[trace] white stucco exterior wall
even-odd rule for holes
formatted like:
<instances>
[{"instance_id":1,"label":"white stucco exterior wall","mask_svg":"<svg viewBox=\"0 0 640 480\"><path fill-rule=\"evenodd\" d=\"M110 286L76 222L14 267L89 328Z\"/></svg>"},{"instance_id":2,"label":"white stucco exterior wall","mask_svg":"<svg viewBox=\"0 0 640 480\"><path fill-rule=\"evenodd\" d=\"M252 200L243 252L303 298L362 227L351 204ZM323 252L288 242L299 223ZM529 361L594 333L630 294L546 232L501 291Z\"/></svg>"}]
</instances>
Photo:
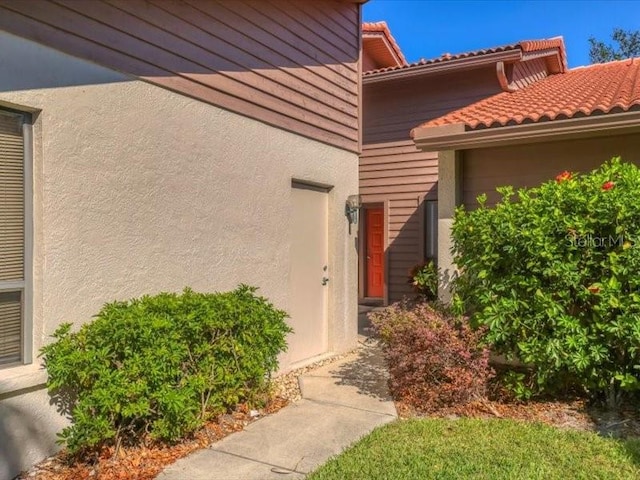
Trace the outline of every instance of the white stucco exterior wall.
<instances>
[{"instance_id":1,"label":"white stucco exterior wall","mask_svg":"<svg viewBox=\"0 0 640 480\"><path fill-rule=\"evenodd\" d=\"M260 287L259 292L287 311L289 304L289 250L292 228L290 220L292 177L334 186L329 195L329 350L339 352L354 347L357 337L357 270L355 232L350 237L344 213L344 200L358 190L358 155L290 133L63 54L40 45L0 32L0 105L34 112L34 166L33 345L35 354L61 322L86 322L105 302L163 291L178 291L187 285L202 291L228 290L243 282ZM55 433L64 422L48 404L48 398L41 386L45 378L36 365L0 370L0 478L7 478L54 450ZM285 353L281 366L286 369L289 361Z\"/></svg>"}]
</instances>

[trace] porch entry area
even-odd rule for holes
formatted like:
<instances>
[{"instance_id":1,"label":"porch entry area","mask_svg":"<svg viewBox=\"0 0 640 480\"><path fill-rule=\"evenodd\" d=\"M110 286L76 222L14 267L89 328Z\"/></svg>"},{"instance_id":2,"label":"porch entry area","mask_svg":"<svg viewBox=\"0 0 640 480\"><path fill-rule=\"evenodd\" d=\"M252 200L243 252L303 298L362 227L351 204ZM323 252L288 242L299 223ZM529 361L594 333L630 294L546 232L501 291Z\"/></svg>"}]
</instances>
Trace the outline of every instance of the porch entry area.
<instances>
[{"instance_id":1,"label":"porch entry area","mask_svg":"<svg viewBox=\"0 0 640 480\"><path fill-rule=\"evenodd\" d=\"M290 317L289 322L294 332L288 339L289 346L288 351L291 363L299 362L327 352L328 348L328 300L330 284L330 277L328 257L328 192L330 188L292 181L291 200L291 222L292 228L290 282Z\"/></svg>"},{"instance_id":2,"label":"porch entry area","mask_svg":"<svg viewBox=\"0 0 640 480\"><path fill-rule=\"evenodd\" d=\"M379 306L398 301L405 297L415 295L410 279L412 270L427 261L432 261L437 264L438 256L437 200L431 191L411 199L388 200L380 203L363 204L359 233L360 238L359 245L360 256L359 265L359 305Z\"/></svg>"}]
</instances>

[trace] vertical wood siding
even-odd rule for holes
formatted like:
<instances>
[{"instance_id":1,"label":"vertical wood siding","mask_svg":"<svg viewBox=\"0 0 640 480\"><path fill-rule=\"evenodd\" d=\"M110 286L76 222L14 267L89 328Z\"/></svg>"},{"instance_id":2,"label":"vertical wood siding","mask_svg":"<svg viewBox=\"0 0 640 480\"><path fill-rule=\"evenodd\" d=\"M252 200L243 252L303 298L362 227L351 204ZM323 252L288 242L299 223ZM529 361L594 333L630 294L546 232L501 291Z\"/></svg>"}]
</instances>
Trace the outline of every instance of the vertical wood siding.
<instances>
[{"instance_id":1,"label":"vertical wood siding","mask_svg":"<svg viewBox=\"0 0 640 480\"><path fill-rule=\"evenodd\" d=\"M595 138L480 149L463 151L463 170L462 174L463 202L466 207L472 209L477 207L476 197L481 194L487 194L489 205L493 205L500 198L495 189L500 186L511 185L517 188L536 186L547 180L552 179L562 171L589 172L614 156L621 156L623 160L640 164L640 134Z\"/></svg>"},{"instance_id":2,"label":"vertical wood siding","mask_svg":"<svg viewBox=\"0 0 640 480\"><path fill-rule=\"evenodd\" d=\"M437 153L418 151L409 136L410 129L419 124L501 91L496 76L495 67L470 72L442 75L427 79L388 81L369 85L365 83L363 97L364 123L363 130L364 140L363 151L360 158L360 192L364 203L389 202L387 266L388 296L390 302L397 301L412 291L408 282L410 269L424 260L424 219L423 200L437 200Z\"/></svg>"},{"instance_id":3,"label":"vertical wood siding","mask_svg":"<svg viewBox=\"0 0 640 480\"><path fill-rule=\"evenodd\" d=\"M359 7L356 3L327 0L300 3L294 0L37 0L0 0L0 29L44 44L64 52L138 77L163 87L350 151L358 151Z\"/></svg>"}]
</instances>

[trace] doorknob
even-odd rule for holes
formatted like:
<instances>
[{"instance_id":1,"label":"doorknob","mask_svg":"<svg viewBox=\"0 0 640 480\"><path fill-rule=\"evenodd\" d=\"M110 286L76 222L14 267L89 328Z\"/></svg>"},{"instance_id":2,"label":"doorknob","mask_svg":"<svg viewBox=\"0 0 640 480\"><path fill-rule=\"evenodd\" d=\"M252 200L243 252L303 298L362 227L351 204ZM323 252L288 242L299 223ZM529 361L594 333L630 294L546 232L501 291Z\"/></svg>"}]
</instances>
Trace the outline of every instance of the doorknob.
<instances>
[{"instance_id":1,"label":"doorknob","mask_svg":"<svg viewBox=\"0 0 640 480\"><path fill-rule=\"evenodd\" d=\"M329 278L327 277L323 277L322 280L322 285L325 286L328 284L329 280Z\"/></svg>"}]
</instances>

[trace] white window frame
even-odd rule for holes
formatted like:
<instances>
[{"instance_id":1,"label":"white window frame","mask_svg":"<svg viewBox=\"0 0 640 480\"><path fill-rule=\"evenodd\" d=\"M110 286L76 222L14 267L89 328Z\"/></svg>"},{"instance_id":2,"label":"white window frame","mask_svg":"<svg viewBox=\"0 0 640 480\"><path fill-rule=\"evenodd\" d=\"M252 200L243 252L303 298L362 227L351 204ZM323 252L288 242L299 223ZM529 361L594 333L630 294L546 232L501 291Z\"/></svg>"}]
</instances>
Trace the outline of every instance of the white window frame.
<instances>
[{"instance_id":1,"label":"white window frame","mask_svg":"<svg viewBox=\"0 0 640 480\"><path fill-rule=\"evenodd\" d=\"M33 274L33 171L33 149L32 118L29 113L18 111L8 108L0 107L0 109L11 114L22 116L22 129L24 148L24 193L25 197L24 226L24 266L23 281L0 281L0 292L21 292L22 306L21 336L22 340L21 361L0 365L0 369L4 369L32 363L33 359Z\"/></svg>"}]
</instances>

